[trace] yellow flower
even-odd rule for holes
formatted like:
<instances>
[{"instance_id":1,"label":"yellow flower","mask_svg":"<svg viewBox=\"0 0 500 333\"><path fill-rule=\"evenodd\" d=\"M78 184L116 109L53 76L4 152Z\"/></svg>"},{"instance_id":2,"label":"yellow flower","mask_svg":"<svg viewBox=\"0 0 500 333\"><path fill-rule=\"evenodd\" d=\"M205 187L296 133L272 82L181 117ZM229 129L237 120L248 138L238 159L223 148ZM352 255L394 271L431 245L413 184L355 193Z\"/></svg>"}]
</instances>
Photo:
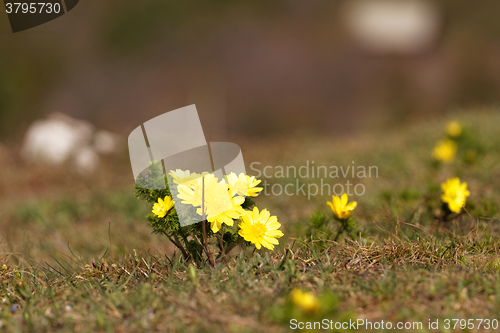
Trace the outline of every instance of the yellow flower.
<instances>
[{"instance_id":1,"label":"yellow flower","mask_svg":"<svg viewBox=\"0 0 500 333\"><path fill-rule=\"evenodd\" d=\"M152 212L158 216L163 217L171 210L174 205L174 203L171 197L170 196L166 196L163 200L159 198L157 203L154 204Z\"/></svg>"},{"instance_id":2,"label":"yellow flower","mask_svg":"<svg viewBox=\"0 0 500 333\"><path fill-rule=\"evenodd\" d=\"M251 177L241 172L238 177L235 173L230 173L227 177L228 184L233 194L237 194L243 196L255 197L259 195L259 192L264 189L261 187L255 187L262 181L257 179L253 176Z\"/></svg>"},{"instance_id":3,"label":"yellow flower","mask_svg":"<svg viewBox=\"0 0 500 333\"><path fill-rule=\"evenodd\" d=\"M341 197L332 194L332 202L327 202L327 203L333 212L339 219L344 220L349 218L356 207L358 203L355 201L348 203L348 197L347 193L343 193Z\"/></svg>"},{"instance_id":4,"label":"yellow flower","mask_svg":"<svg viewBox=\"0 0 500 333\"><path fill-rule=\"evenodd\" d=\"M211 230L215 233L219 231L223 223L233 227L233 219L237 219L245 213L244 209L240 205L244 202L244 198L240 197L235 197L234 204L229 203L226 210L219 214L214 213L210 216L210 205L208 209L207 221L211 223ZM197 213L201 213L201 208L199 208ZM241 201L237 200L236 199L241 199Z\"/></svg>"},{"instance_id":5,"label":"yellow flower","mask_svg":"<svg viewBox=\"0 0 500 333\"><path fill-rule=\"evenodd\" d=\"M206 172L201 173L203 174L192 173L188 170L183 171L180 169L176 169L175 171L171 170L168 174L172 176L174 183L178 184L183 184L190 181L198 179L200 177L209 174Z\"/></svg>"},{"instance_id":6,"label":"yellow flower","mask_svg":"<svg viewBox=\"0 0 500 333\"><path fill-rule=\"evenodd\" d=\"M277 222L277 216L270 216L270 212L265 209L260 212L258 208L254 207L253 211L245 211L238 226L240 229L238 233L247 241L252 242L258 250L263 246L270 250L274 250L274 245L278 245L279 243L277 239L285 235L279 230L281 224Z\"/></svg>"},{"instance_id":7,"label":"yellow flower","mask_svg":"<svg viewBox=\"0 0 500 333\"><path fill-rule=\"evenodd\" d=\"M207 174L202 177L201 176L195 179L191 179L191 180L182 184L178 185L178 193L177 197L181 199L183 204L188 204L197 207L201 206L203 197L202 193L203 191L203 186L205 186L205 190L210 187L213 182L217 183L217 178L212 174Z\"/></svg>"},{"instance_id":8,"label":"yellow flower","mask_svg":"<svg viewBox=\"0 0 500 333\"><path fill-rule=\"evenodd\" d=\"M211 228L214 233L219 231L223 223L232 226L235 218L237 219L246 212L241 206L245 199L239 196L232 198L229 193L227 183L223 181L218 182L214 176L213 178L206 179L205 188L205 197L204 208L207 221L211 223ZM202 209L198 207L197 212L199 215L203 215Z\"/></svg>"},{"instance_id":9,"label":"yellow flower","mask_svg":"<svg viewBox=\"0 0 500 333\"><path fill-rule=\"evenodd\" d=\"M441 196L441 200L445 203L447 203L449 208L452 212L459 213L466 203L466 200L470 193L467 189L467 182L461 183L458 177L456 177L448 180L440 185L444 193Z\"/></svg>"},{"instance_id":10,"label":"yellow flower","mask_svg":"<svg viewBox=\"0 0 500 333\"><path fill-rule=\"evenodd\" d=\"M317 312L320 308L320 304L318 300L313 293L309 292L305 292L299 289L293 289L292 292L292 300L293 304L299 308L304 312L311 313Z\"/></svg>"},{"instance_id":11,"label":"yellow flower","mask_svg":"<svg viewBox=\"0 0 500 333\"><path fill-rule=\"evenodd\" d=\"M214 233L220 230L223 223L232 226L235 218L236 220L245 212L241 206L245 199L239 196L233 197L228 190L228 184L223 180L219 181L213 174L207 174L203 176L178 186L178 193L177 197L181 199L183 204L188 204L198 208L197 213L203 217L202 205L205 211L205 217L211 224L211 228ZM203 193L203 188L205 192Z\"/></svg>"},{"instance_id":12,"label":"yellow flower","mask_svg":"<svg viewBox=\"0 0 500 333\"><path fill-rule=\"evenodd\" d=\"M455 158L455 157L457 150L457 144L453 141L449 139L444 139L446 140L442 140L434 147L432 155L436 160L448 163L452 162Z\"/></svg>"},{"instance_id":13,"label":"yellow flower","mask_svg":"<svg viewBox=\"0 0 500 333\"><path fill-rule=\"evenodd\" d=\"M456 137L460 136L462 132L462 128L461 124L457 121L450 121L446 126L446 133L451 137Z\"/></svg>"}]
</instances>

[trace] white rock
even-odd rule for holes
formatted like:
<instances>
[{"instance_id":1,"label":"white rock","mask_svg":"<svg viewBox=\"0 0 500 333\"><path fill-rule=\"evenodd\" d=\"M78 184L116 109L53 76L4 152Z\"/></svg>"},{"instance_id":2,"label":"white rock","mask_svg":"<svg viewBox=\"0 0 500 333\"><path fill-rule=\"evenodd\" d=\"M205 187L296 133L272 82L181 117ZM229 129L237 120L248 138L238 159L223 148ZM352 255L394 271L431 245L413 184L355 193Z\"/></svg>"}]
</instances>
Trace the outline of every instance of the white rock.
<instances>
[{"instance_id":1,"label":"white rock","mask_svg":"<svg viewBox=\"0 0 500 333\"><path fill-rule=\"evenodd\" d=\"M435 5L429 2L417 0L379 0L375 1L365 0L355 0L346 3L345 19L349 32L360 45L371 52L385 54L390 53L409 55L421 52L433 45L438 36L440 25L440 18Z\"/></svg>"},{"instance_id":2,"label":"white rock","mask_svg":"<svg viewBox=\"0 0 500 333\"><path fill-rule=\"evenodd\" d=\"M30 126L25 136L22 153L26 160L31 161L41 161L53 165L58 165L63 163L68 160L76 148L86 144L90 141L93 130L93 126L88 122L77 120L61 114L51 114L47 120L41 120L37 121Z\"/></svg>"},{"instance_id":3,"label":"white rock","mask_svg":"<svg viewBox=\"0 0 500 333\"><path fill-rule=\"evenodd\" d=\"M43 162L52 165L59 165L68 161L72 163L78 173L89 173L95 170L99 162L99 158L98 153L106 154L117 152L124 139L118 135L107 131L101 130L96 131L93 125L89 122L80 120L58 113L50 114L46 120L38 120L31 125L26 133L22 149L22 154L25 160L32 162Z\"/></svg>"}]
</instances>

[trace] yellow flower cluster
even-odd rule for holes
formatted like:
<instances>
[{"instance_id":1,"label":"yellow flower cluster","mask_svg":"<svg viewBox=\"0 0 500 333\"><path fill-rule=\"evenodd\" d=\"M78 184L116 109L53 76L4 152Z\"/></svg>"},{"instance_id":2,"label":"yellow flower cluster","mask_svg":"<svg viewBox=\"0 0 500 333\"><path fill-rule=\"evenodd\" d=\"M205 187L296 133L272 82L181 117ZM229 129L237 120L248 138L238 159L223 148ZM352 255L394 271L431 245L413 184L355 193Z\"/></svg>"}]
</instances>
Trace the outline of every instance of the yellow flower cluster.
<instances>
[{"instance_id":1,"label":"yellow flower cluster","mask_svg":"<svg viewBox=\"0 0 500 333\"><path fill-rule=\"evenodd\" d=\"M260 212L257 207L250 211L245 211L242 207L246 197L257 197L264 188L256 186L262 181L242 173L238 175L231 173L224 179L219 181L213 174L206 172L199 174L178 169L169 173L177 187L178 192L177 196L183 204L190 205L197 208L196 212L211 224L211 229L215 234L220 230L223 224L234 226L234 220L240 219L239 228L239 235L247 241L252 242L259 250L262 246L272 250L275 245L279 244L277 238L283 237L283 233L279 230L281 224L277 222L276 216L271 216L269 212L265 209ZM160 197L154 206L153 213L160 217L164 217L172 207L173 203L171 197L166 197L163 201Z\"/></svg>"}]
</instances>

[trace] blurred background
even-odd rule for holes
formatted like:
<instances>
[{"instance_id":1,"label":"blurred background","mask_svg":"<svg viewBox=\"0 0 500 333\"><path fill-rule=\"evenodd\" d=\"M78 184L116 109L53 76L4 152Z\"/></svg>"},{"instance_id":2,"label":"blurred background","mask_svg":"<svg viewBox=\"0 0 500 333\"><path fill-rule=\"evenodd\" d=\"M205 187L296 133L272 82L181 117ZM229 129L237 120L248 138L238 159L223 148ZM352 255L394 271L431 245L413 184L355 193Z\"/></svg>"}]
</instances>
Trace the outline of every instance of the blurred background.
<instances>
[{"instance_id":1,"label":"blurred background","mask_svg":"<svg viewBox=\"0 0 500 333\"><path fill-rule=\"evenodd\" d=\"M425 181L415 176L430 164L432 147L441 135L445 120L456 116L466 124L472 124L490 145L500 123L497 106L500 100L500 2L385 0L307 0L232 0L177 1L169 0L85 0L59 19L13 35L6 14L0 13L0 214L0 250L6 255L18 254L23 258L47 258L72 251L86 259L100 257L108 248L111 255L131 253L132 249L173 251L166 239L152 234L144 218L152 209L134 197L134 183L125 141L129 133L140 124L160 114L195 103L208 141L227 141L241 145L247 169L254 160L266 165L303 165L307 159L325 165L379 165L381 178L367 181L367 199L359 198L360 206L382 208L377 193L385 189L411 185L425 193ZM320 195L307 202L303 197L272 196L259 198L258 204L271 210L285 226L307 218L330 198ZM481 163L476 176L490 185L496 160ZM377 217L367 207L365 213L367 224ZM408 185L393 175L408 174ZM38 163L42 151L47 163ZM480 116L485 109L495 116Z\"/></svg>"},{"instance_id":2,"label":"blurred background","mask_svg":"<svg viewBox=\"0 0 500 333\"><path fill-rule=\"evenodd\" d=\"M497 0L474 3L466 1L447 1L429 2L409 0L349 1L312 0L242 1L211 0L199 1L146 0L81 1L74 10L51 22L13 35L5 14L0 15L0 142L19 142L31 122L52 112L58 112L89 121L102 128L126 135L140 123L164 112L191 104L197 105L208 140L230 140L236 136L255 137L308 133L332 135L385 129L418 119L436 116L458 108L498 104L500 88L500 4Z\"/></svg>"}]
</instances>

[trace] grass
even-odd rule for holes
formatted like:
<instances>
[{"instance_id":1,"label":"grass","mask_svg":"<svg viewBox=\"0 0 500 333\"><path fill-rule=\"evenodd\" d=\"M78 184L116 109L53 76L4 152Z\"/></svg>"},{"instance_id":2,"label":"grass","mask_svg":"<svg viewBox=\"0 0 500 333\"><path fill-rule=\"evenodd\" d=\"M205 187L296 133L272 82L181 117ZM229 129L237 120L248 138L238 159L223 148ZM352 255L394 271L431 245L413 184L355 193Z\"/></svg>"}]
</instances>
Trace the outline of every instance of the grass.
<instances>
[{"instance_id":1,"label":"grass","mask_svg":"<svg viewBox=\"0 0 500 333\"><path fill-rule=\"evenodd\" d=\"M256 200L259 207L269 209L282 222L285 235L275 251L257 251L252 247L235 251L228 264L195 268L184 263L167 240L150 232L144 218L149 209L133 196L133 182L126 155L108 159L94 176L78 176L65 166L58 169L23 164L13 148L3 148L0 152L0 166L5 174L0 181L0 224L2 260L6 267L1 269L0 324L5 331L59 331L76 332L105 331L127 332L148 331L190 332L285 332L290 330L289 320L297 314L290 304L290 293L293 288L308 289L324 301L321 313L302 320L330 319L336 321L367 319L373 322L422 322L425 332L429 321L440 320L440 332L462 331L458 325L455 330L444 328L444 319L500 319L500 230L499 226L500 180L500 114L495 110L481 110L472 115L455 115L467 127L472 139L462 145L479 150L475 161L465 161L462 154L452 165L436 167L428 153L442 136L445 120L417 124L387 133L346 139L290 138L264 142L240 142L247 164L257 160L263 165L303 165L307 159L319 165L350 165L353 159L357 165L377 165L380 177L361 180L366 187L365 195L353 198L359 202L354 214L360 233L355 239L343 238L335 243L330 236L337 229L325 203L329 195L307 197L299 196L261 196ZM450 222L438 222L440 183L452 175L468 182L471 193L465 213ZM311 217L315 213L328 216L326 222L311 234ZM290 180L266 179L271 184Z\"/></svg>"}]
</instances>

